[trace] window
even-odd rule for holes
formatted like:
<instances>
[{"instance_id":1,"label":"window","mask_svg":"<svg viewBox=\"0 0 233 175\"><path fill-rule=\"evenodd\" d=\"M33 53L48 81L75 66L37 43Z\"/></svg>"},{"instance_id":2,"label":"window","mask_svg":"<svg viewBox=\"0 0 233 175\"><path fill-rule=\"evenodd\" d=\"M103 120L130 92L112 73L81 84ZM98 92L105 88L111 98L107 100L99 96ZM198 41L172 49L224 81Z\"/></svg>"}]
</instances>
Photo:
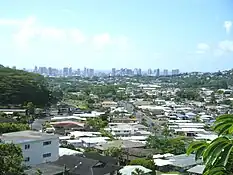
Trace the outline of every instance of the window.
<instances>
[{"instance_id":1,"label":"window","mask_svg":"<svg viewBox=\"0 0 233 175\"><path fill-rule=\"evenodd\" d=\"M51 157L51 153L45 153L47 154L43 154L43 158L50 157Z\"/></svg>"},{"instance_id":2,"label":"window","mask_svg":"<svg viewBox=\"0 0 233 175\"><path fill-rule=\"evenodd\" d=\"M25 149L30 149L30 145L28 143L26 146L25 144Z\"/></svg>"},{"instance_id":3,"label":"window","mask_svg":"<svg viewBox=\"0 0 233 175\"><path fill-rule=\"evenodd\" d=\"M51 143L51 141L45 141L44 143L43 141L43 146L50 145Z\"/></svg>"},{"instance_id":4,"label":"window","mask_svg":"<svg viewBox=\"0 0 233 175\"><path fill-rule=\"evenodd\" d=\"M30 157L26 157L24 160L25 162L29 162L30 161Z\"/></svg>"}]
</instances>

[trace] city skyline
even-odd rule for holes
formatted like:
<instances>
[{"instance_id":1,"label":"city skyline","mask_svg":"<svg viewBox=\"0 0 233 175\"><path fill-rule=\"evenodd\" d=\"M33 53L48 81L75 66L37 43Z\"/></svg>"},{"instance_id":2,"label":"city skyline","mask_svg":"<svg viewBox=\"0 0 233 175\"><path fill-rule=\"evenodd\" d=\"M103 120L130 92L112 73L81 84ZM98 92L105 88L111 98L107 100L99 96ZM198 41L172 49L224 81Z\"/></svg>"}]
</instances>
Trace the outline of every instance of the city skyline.
<instances>
[{"instance_id":1,"label":"city skyline","mask_svg":"<svg viewBox=\"0 0 233 175\"><path fill-rule=\"evenodd\" d=\"M233 15L232 10L233 2L229 0L220 1L216 0L208 0L204 1L196 0L185 1L179 0L169 1L149 0L145 2L137 0L119 1L108 1L104 0L94 1L89 0L83 1L75 1L71 0L67 2L47 1L43 0L34 2L23 0L18 4L10 0L2 2L0 9L0 47L1 55L0 64L7 66L21 68L32 68L36 65L41 66L62 68L65 67L75 67L79 68L90 67L96 70L110 70L114 67L118 69L122 67L134 68L136 67L144 70L158 68L162 71L166 69L170 70L175 69L179 69L183 72L201 71L204 72L231 69L233 64L232 56L233 54L233 30L232 32Z\"/></svg>"},{"instance_id":2,"label":"city skyline","mask_svg":"<svg viewBox=\"0 0 233 175\"><path fill-rule=\"evenodd\" d=\"M52 67L39 67L35 66L34 69L25 69L27 68L20 69L29 72L37 73L42 75L44 76L61 77L80 76L84 77L103 76L114 76L112 77L119 76L133 76L137 75L142 76L155 76L157 77L162 76L179 75L188 72L182 72L181 73L179 69L175 69L169 70L168 69L160 70L159 68L155 69L150 68L146 70L144 70L140 68L132 68L134 69L127 68L123 68L119 69L113 68L110 70L98 70L91 68L84 67L83 69L78 68L66 67L60 69ZM12 69L19 69L15 66L13 66Z\"/></svg>"}]
</instances>

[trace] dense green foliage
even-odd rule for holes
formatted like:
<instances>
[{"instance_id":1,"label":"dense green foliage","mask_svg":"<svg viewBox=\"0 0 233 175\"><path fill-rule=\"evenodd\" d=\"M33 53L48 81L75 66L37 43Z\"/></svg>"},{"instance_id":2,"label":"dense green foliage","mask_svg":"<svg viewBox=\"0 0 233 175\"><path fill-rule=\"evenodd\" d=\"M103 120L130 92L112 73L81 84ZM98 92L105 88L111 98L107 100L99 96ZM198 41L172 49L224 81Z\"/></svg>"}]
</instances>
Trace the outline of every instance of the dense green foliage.
<instances>
[{"instance_id":1,"label":"dense green foliage","mask_svg":"<svg viewBox=\"0 0 233 175\"><path fill-rule=\"evenodd\" d=\"M21 148L13 144L0 144L0 174L3 175L22 175L23 173L23 169L22 164L23 158Z\"/></svg>"},{"instance_id":2,"label":"dense green foliage","mask_svg":"<svg viewBox=\"0 0 233 175\"><path fill-rule=\"evenodd\" d=\"M186 99L191 100L203 101L204 99L201 98L200 95L197 90L189 89L183 89L179 91L176 93L176 98L179 97L177 98L182 98Z\"/></svg>"},{"instance_id":3,"label":"dense green foliage","mask_svg":"<svg viewBox=\"0 0 233 175\"><path fill-rule=\"evenodd\" d=\"M219 116L216 120L214 127L214 131L218 133L219 134L218 138L214 139L211 143L209 143L205 141L198 141L191 143L187 150L187 154L191 154L193 152L197 153L196 154L196 159L202 158L204 162L205 166L204 175L226 174L233 174L232 170L232 166L233 154L232 155L233 147L233 141L232 137L233 129L233 115L229 114Z\"/></svg>"},{"instance_id":4,"label":"dense green foliage","mask_svg":"<svg viewBox=\"0 0 233 175\"><path fill-rule=\"evenodd\" d=\"M138 159L131 160L129 164L132 165L140 165L146 168L153 170L155 170L155 168L156 168L154 163L153 160L142 158L136 158Z\"/></svg>"},{"instance_id":5,"label":"dense green foliage","mask_svg":"<svg viewBox=\"0 0 233 175\"><path fill-rule=\"evenodd\" d=\"M156 149L158 152L163 153L171 153L176 155L183 154L186 152L186 146L183 137L174 138L160 137L162 138L155 136L149 136L149 138L147 140L147 147L150 148Z\"/></svg>"},{"instance_id":6,"label":"dense green foliage","mask_svg":"<svg viewBox=\"0 0 233 175\"><path fill-rule=\"evenodd\" d=\"M86 123L88 127L89 126L92 130L93 129L97 131L100 131L101 128L105 128L107 126L108 122L103 120L100 118L95 118L93 119L88 119Z\"/></svg>"},{"instance_id":7,"label":"dense green foliage","mask_svg":"<svg viewBox=\"0 0 233 175\"><path fill-rule=\"evenodd\" d=\"M5 133L14 132L19 131L28 130L31 128L27 125L29 124L14 123L0 123L0 134Z\"/></svg>"},{"instance_id":8,"label":"dense green foliage","mask_svg":"<svg viewBox=\"0 0 233 175\"><path fill-rule=\"evenodd\" d=\"M224 74L218 72L216 73L206 73L202 74L194 73L192 75L184 74L180 76L170 77L166 77L160 78L163 82L167 82L172 83L177 87L184 88L200 88L205 87L213 89L219 89L224 88L222 89L227 89L229 85L232 85L233 75L232 76L232 71L233 70L229 71Z\"/></svg>"},{"instance_id":9,"label":"dense green foliage","mask_svg":"<svg viewBox=\"0 0 233 175\"><path fill-rule=\"evenodd\" d=\"M35 105L39 106L43 106L49 102L50 98L50 92L47 87L48 87L47 83L44 77L40 75L19 70L16 70L8 68L1 67L0 70L0 105L2 106L6 106L10 104L18 105L27 104L28 102L32 102Z\"/></svg>"}]
</instances>

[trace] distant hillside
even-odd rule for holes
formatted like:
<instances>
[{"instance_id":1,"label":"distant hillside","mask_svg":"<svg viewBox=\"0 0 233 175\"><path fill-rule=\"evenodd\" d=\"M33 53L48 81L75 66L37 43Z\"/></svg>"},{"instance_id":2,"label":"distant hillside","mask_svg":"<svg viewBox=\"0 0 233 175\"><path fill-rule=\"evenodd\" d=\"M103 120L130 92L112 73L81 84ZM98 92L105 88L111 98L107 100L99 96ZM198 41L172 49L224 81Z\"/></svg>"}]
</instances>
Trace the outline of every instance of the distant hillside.
<instances>
[{"instance_id":1,"label":"distant hillside","mask_svg":"<svg viewBox=\"0 0 233 175\"><path fill-rule=\"evenodd\" d=\"M23 104L28 102L32 102L34 104L39 106L43 106L49 102L49 93L50 95L48 88L47 83L44 77L40 75L19 70L16 70L0 66L0 106L4 106L10 104Z\"/></svg>"}]
</instances>

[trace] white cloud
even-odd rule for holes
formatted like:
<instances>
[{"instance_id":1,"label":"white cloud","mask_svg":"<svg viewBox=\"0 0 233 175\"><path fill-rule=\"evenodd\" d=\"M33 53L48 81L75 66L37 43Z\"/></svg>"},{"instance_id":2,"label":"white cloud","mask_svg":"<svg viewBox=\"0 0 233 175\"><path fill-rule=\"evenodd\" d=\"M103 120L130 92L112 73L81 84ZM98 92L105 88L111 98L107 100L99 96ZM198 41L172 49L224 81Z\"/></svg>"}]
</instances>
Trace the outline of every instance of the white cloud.
<instances>
[{"instance_id":1,"label":"white cloud","mask_svg":"<svg viewBox=\"0 0 233 175\"><path fill-rule=\"evenodd\" d=\"M223 40L225 41L220 41L217 46L216 50L214 52L214 56L215 56L219 57L228 54L226 53L230 53L233 52L233 41L227 40Z\"/></svg>"},{"instance_id":2,"label":"white cloud","mask_svg":"<svg viewBox=\"0 0 233 175\"><path fill-rule=\"evenodd\" d=\"M204 43L200 43L197 45L197 49L201 50L205 50L205 51L210 49L210 46L208 44Z\"/></svg>"},{"instance_id":3,"label":"white cloud","mask_svg":"<svg viewBox=\"0 0 233 175\"><path fill-rule=\"evenodd\" d=\"M203 54L209 51L210 50L210 46L208 44L204 43L199 43L197 46L197 48L196 53L199 54Z\"/></svg>"},{"instance_id":4,"label":"white cloud","mask_svg":"<svg viewBox=\"0 0 233 175\"><path fill-rule=\"evenodd\" d=\"M127 37L123 36L113 36L108 33L97 34L93 36L90 36L86 37L83 33L83 32L76 28L67 29L63 28L59 28L52 26L45 26L40 24L34 16L31 16L27 18L22 20L8 19L0 19L0 25L11 25L19 29L18 30L17 32L13 34L13 40L19 49L28 49L30 45L32 40L37 39L33 41L39 42L38 41L46 42L46 40L65 41L70 41L77 44L81 44L87 41L90 45L94 46L95 51L96 50L101 50L105 48L107 47L105 46L113 45L121 49L125 49L129 48L129 41ZM65 9L62 11L67 12L70 10ZM86 39L91 38L91 41Z\"/></svg>"},{"instance_id":5,"label":"white cloud","mask_svg":"<svg viewBox=\"0 0 233 175\"><path fill-rule=\"evenodd\" d=\"M226 31L227 34L229 34L231 30L232 25L232 21L225 21L224 23L224 27Z\"/></svg>"},{"instance_id":6,"label":"white cloud","mask_svg":"<svg viewBox=\"0 0 233 175\"><path fill-rule=\"evenodd\" d=\"M85 36L77 29L63 29L54 27L42 26L38 25L38 23L35 17L30 17L25 20L19 23L20 24L20 28L18 32L14 34L13 38L15 42L21 49L25 49L29 46L30 42L30 40L36 37L40 39L47 40L45 39L65 40L69 38L70 39L76 41L74 42L79 44L84 42L85 40ZM16 20L15 23L17 23Z\"/></svg>"},{"instance_id":7,"label":"white cloud","mask_svg":"<svg viewBox=\"0 0 233 175\"><path fill-rule=\"evenodd\" d=\"M227 40L223 40L225 41L221 41L218 46L219 48L220 49L225 52L233 52L233 41Z\"/></svg>"},{"instance_id":8,"label":"white cloud","mask_svg":"<svg viewBox=\"0 0 233 175\"><path fill-rule=\"evenodd\" d=\"M106 46L110 44L112 44L112 37L111 39L110 34L106 33L105 33L98 35L94 36L93 41L94 48L97 50L101 50Z\"/></svg>"}]
</instances>

